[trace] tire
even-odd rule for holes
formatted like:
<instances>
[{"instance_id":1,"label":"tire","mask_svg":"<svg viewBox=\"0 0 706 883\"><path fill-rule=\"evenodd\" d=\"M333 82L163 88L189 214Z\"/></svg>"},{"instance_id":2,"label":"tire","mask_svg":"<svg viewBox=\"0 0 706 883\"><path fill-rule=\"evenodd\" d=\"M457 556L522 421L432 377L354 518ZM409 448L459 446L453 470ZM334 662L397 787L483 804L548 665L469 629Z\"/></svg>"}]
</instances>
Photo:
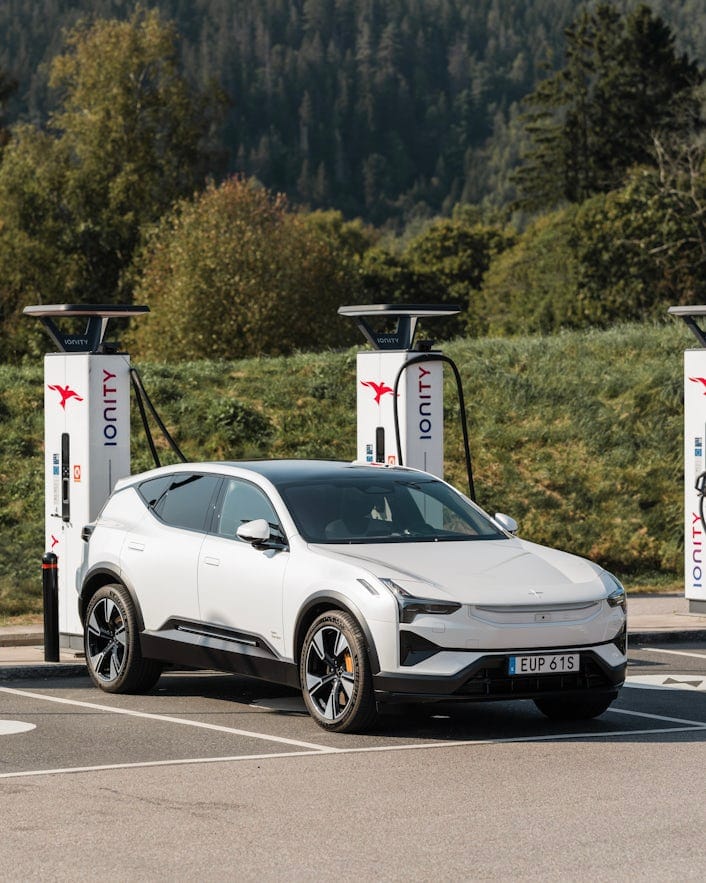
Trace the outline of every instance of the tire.
<instances>
[{"instance_id":1,"label":"tire","mask_svg":"<svg viewBox=\"0 0 706 883\"><path fill-rule=\"evenodd\" d=\"M615 693L610 695L535 698L534 702L539 711L552 720L588 720L599 716L605 712L616 698Z\"/></svg>"},{"instance_id":2,"label":"tire","mask_svg":"<svg viewBox=\"0 0 706 883\"><path fill-rule=\"evenodd\" d=\"M148 691L157 683L163 668L160 663L142 657L139 644L139 632L134 604L128 592L121 584L105 585L93 595L87 607L84 630L84 650L89 674L95 685L108 693L140 693Z\"/></svg>"},{"instance_id":3,"label":"tire","mask_svg":"<svg viewBox=\"0 0 706 883\"><path fill-rule=\"evenodd\" d=\"M377 717L372 685L372 679L364 635L355 619L348 613L337 610L330 610L318 616L309 628L303 642L299 666L303 698L309 713L319 726L330 732L363 732L371 726Z\"/></svg>"}]
</instances>

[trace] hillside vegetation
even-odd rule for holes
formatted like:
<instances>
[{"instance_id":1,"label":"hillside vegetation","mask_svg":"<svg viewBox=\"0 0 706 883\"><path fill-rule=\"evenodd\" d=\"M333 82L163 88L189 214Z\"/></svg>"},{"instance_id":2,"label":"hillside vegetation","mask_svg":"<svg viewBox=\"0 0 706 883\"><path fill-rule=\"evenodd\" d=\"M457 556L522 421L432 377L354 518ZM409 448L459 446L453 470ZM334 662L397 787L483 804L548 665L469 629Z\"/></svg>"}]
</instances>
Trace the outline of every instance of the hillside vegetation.
<instances>
[{"instance_id":1,"label":"hillside vegetation","mask_svg":"<svg viewBox=\"0 0 706 883\"><path fill-rule=\"evenodd\" d=\"M691 345L685 329L676 325L624 325L607 331L567 332L551 337L459 339L443 347L460 367L467 401L478 502L491 512L504 511L519 520L521 536L591 557L632 583L665 576L676 581L682 568L682 350ZM342 352L244 360L140 365L139 352L133 355L150 395L189 459L264 457L316 457L352 459L355 455L355 348ZM42 368L0 366L0 548L0 615L11 616L41 609L40 561L43 550ZM451 381L445 392L447 478L459 487L466 487L456 398ZM133 433L133 472L152 466L140 425L135 422Z\"/></svg>"},{"instance_id":2,"label":"hillside vegetation","mask_svg":"<svg viewBox=\"0 0 706 883\"><path fill-rule=\"evenodd\" d=\"M457 201L504 204L515 194L509 176L527 142L520 121L523 98L564 59L564 30L582 10L597 5L583 0L410 0L200 0L186 3L181 0L4 0L0 5L0 66L19 83L7 111L7 122L46 123L58 98L48 82L52 62L65 48L65 33L86 19L128 19L137 6L157 10L179 30L179 60L191 83L226 94L228 104L218 139L220 159L212 165L214 175L237 171L259 178L270 189L286 192L293 201L316 207L338 207L348 216L361 215L374 222L445 212ZM706 58L705 9L696 0L652 0L651 6L675 32L680 50L699 60ZM618 9L635 8L636 0L617 0Z\"/></svg>"},{"instance_id":3,"label":"hillside vegetation","mask_svg":"<svg viewBox=\"0 0 706 883\"><path fill-rule=\"evenodd\" d=\"M187 359L229 358L220 341L238 340L237 355L280 355L352 344L353 334L312 334L312 313L347 303L457 303L460 315L434 332L442 338L599 327L664 316L667 304L700 303L706 295L706 147L703 113L706 77L698 62L679 52L676 33L647 5L600 2L583 7L563 35L563 63L528 95L522 120L514 222L504 196L501 211L468 192L463 177L482 170L470 145L487 136L489 70L471 62L482 46L492 56L492 34L516 61L525 4L469 3L452 0L390 4L336 0L243 2L233 11L234 47L254 51L263 75L233 100L240 113L251 98L269 132L256 143L261 162L250 162L252 150L238 148L240 176L219 178L218 120L229 105L223 92L182 65L180 26L141 6L128 18L99 18L76 26L48 66L54 104L46 121L6 126L21 88L0 64L0 358L14 360L43 351L38 332L22 319L22 307L35 303L147 303L156 318L136 332L144 358L168 359L176 345ZM292 69L303 106L288 138L278 130ZM335 85L322 75L320 108L309 68L296 61L322 53ZM337 155L316 164L317 199L305 195L318 143ZM536 6L569 14L574 4L549 0ZM260 131L252 120L236 127L245 138ZM417 86L437 103L418 101ZM533 13L531 32L543 30ZM259 7L268 10L267 30Z\"/></svg>"}]
</instances>

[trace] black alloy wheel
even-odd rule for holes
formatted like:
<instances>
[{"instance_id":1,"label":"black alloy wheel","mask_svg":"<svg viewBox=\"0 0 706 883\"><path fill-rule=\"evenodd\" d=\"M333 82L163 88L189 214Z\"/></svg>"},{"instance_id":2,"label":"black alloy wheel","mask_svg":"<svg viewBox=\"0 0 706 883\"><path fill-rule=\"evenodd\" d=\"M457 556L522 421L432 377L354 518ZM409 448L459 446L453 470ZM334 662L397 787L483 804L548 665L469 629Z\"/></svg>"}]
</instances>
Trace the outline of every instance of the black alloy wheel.
<instances>
[{"instance_id":1,"label":"black alloy wheel","mask_svg":"<svg viewBox=\"0 0 706 883\"><path fill-rule=\"evenodd\" d=\"M140 651L137 619L133 602L127 590L119 584L103 586L92 597L87 608L84 632L85 655L89 674L95 684L104 691L116 693L145 692L155 685L163 669L159 662L143 658Z\"/></svg>"},{"instance_id":2,"label":"black alloy wheel","mask_svg":"<svg viewBox=\"0 0 706 883\"><path fill-rule=\"evenodd\" d=\"M345 611L331 610L316 617L305 637L300 658L300 679L304 701L310 714L321 727L332 732L361 732L370 727L376 717L376 709L372 686L372 680L364 635L355 619Z\"/></svg>"}]
</instances>

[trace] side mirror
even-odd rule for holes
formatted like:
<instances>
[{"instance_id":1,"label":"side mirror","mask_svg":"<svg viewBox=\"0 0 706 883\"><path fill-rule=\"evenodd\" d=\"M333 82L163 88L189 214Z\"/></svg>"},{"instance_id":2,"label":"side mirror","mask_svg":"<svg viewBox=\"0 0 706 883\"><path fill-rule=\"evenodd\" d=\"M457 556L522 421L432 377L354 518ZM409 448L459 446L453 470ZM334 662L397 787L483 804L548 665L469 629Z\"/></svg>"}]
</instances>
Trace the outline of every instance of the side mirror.
<instances>
[{"instance_id":1,"label":"side mirror","mask_svg":"<svg viewBox=\"0 0 706 883\"><path fill-rule=\"evenodd\" d=\"M516 535L519 529L518 523L511 517L503 513L496 513L494 516L495 521L510 534Z\"/></svg>"},{"instance_id":2,"label":"side mirror","mask_svg":"<svg viewBox=\"0 0 706 883\"><path fill-rule=\"evenodd\" d=\"M270 539L270 527L267 521L263 519L258 519L241 524L237 529L236 533L239 538L254 545L265 543Z\"/></svg>"},{"instance_id":3,"label":"side mirror","mask_svg":"<svg viewBox=\"0 0 706 883\"><path fill-rule=\"evenodd\" d=\"M84 542L88 542L95 528L96 524L95 522L84 525L81 532L81 538Z\"/></svg>"}]
</instances>

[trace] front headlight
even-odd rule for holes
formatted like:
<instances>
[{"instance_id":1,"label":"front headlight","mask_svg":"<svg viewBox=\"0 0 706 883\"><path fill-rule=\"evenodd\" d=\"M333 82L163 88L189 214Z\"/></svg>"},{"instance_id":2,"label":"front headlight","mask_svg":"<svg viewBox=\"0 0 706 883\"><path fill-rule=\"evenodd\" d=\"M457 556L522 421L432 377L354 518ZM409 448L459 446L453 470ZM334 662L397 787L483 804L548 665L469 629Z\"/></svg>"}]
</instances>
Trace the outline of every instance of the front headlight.
<instances>
[{"instance_id":1,"label":"front headlight","mask_svg":"<svg viewBox=\"0 0 706 883\"><path fill-rule=\"evenodd\" d=\"M400 622L408 624L413 622L416 616L420 614L441 615L449 615L461 608L462 604L457 602L423 598L412 595L390 578L380 578L380 582L394 595L398 605Z\"/></svg>"}]
</instances>

